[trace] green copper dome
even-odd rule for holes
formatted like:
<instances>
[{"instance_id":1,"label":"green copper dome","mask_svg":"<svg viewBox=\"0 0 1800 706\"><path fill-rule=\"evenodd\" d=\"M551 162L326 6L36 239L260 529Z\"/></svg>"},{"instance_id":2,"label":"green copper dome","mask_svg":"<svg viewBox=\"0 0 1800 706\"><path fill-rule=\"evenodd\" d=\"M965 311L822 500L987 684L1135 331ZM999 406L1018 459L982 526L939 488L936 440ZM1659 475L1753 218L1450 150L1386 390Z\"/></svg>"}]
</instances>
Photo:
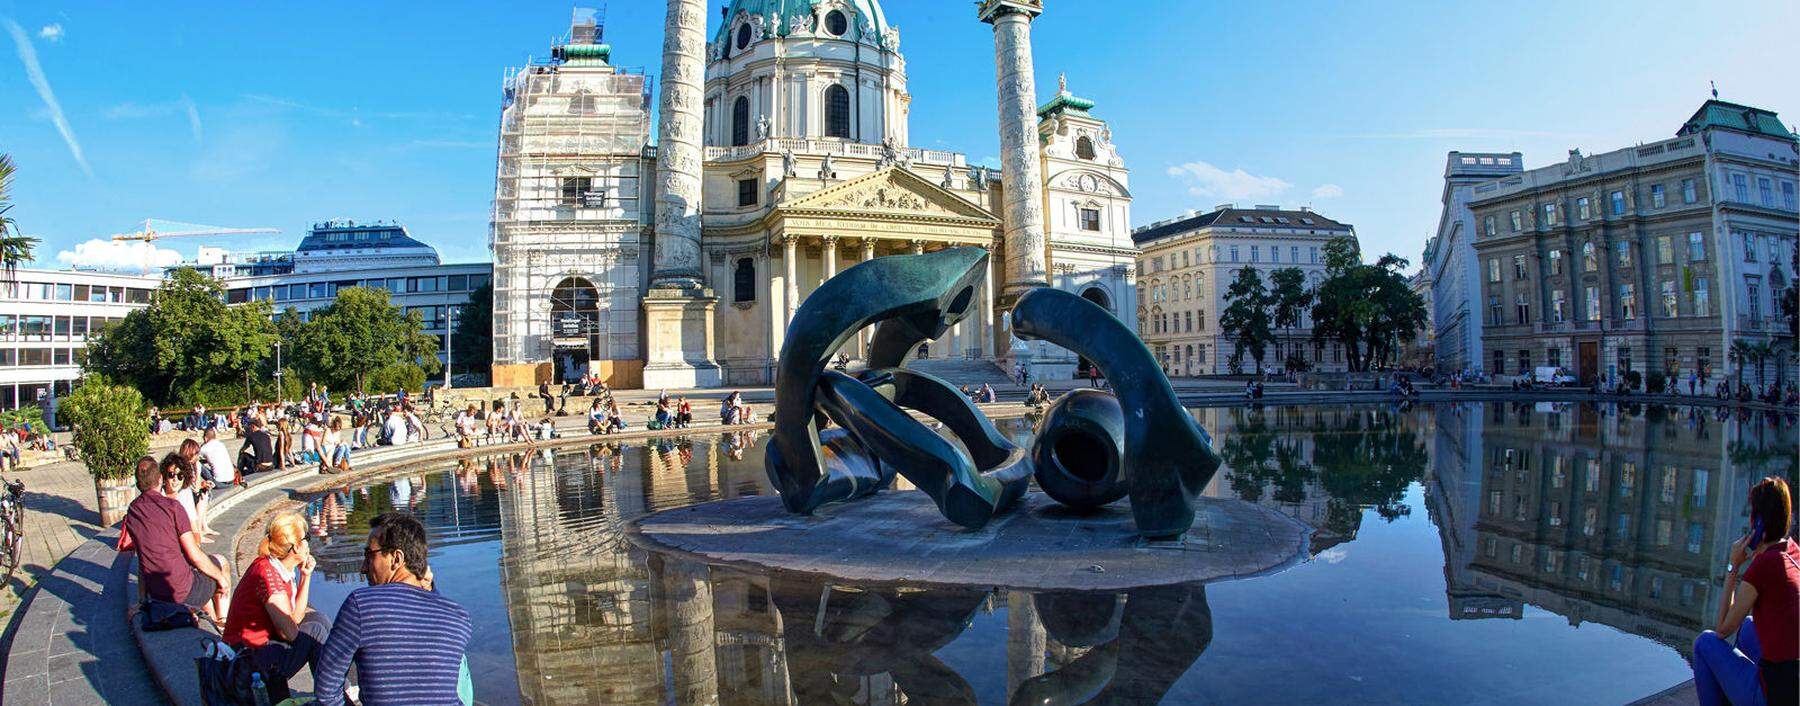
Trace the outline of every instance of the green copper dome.
<instances>
[{"instance_id":1,"label":"green copper dome","mask_svg":"<svg viewBox=\"0 0 1800 706\"><path fill-rule=\"evenodd\" d=\"M774 36L785 37L797 33L815 33L821 36L834 36L828 25L829 12L814 14L821 0L733 0L724 12L724 21L715 35L715 45L730 41L731 52L737 51L734 35L738 30L740 12L746 20L755 17L761 17L766 29L773 16L776 27ZM874 42L879 45L885 45L885 36L889 27L884 13L878 0L845 0L841 3L845 17L843 37L847 39L862 39L865 23Z\"/></svg>"}]
</instances>

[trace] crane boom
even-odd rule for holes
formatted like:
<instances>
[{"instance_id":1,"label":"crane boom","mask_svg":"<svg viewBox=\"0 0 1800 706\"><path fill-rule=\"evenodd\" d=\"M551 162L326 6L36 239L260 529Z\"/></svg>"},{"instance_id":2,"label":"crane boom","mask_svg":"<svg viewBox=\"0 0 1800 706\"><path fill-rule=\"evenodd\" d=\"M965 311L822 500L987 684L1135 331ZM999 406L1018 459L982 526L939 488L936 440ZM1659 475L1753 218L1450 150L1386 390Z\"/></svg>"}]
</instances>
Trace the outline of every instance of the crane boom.
<instances>
[{"instance_id":1,"label":"crane boom","mask_svg":"<svg viewBox=\"0 0 1800 706\"><path fill-rule=\"evenodd\" d=\"M159 230L155 227L159 222L154 219L147 219L142 229L135 232L112 235L114 241L151 241L161 238L255 234L279 234L281 230L270 228L230 228L164 221L160 222L167 225L181 227L189 227L189 230Z\"/></svg>"}]
</instances>

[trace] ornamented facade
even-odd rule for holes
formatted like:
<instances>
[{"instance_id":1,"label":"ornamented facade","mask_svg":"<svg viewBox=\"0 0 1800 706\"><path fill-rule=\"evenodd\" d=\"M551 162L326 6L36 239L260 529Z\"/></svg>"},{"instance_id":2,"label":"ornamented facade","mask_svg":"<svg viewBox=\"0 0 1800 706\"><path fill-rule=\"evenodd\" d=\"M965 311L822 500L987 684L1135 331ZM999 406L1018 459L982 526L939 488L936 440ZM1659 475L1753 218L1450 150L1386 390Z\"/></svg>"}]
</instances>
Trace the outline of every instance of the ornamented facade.
<instances>
[{"instance_id":1,"label":"ornamented facade","mask_svg":"<svg viewBox=\"0 0 1800 706\"><path fill-rule=\"evenodd\" d=\"M1002 171L969 163L964 154L911 147L906 69L898 28L889 24L878 0L735 0L703 48L698 285L686 291L683 324L668 323L670 337L639 329L640 300L672 301L641 264L670 240L677 224L661 224L658 214L675 202L654 183L640 192L638 174L659 173L657 150L579 154L563 170L583 164L606 178L574 186L576 198L607 185L604 218L575 220L590 212L584 204L532 226L576 231L532 241L500 241L501 228L522 228L496 208L496 385L536 384L592 369L619 385L651 384L633 373L666 358L699 371L716 364L719 385L770 384L785 329L799 305L817 286L846 267L878 257L965 245L992 250L990 273L975 295L980 309L943 338L923 346L919 358L1027 362L1037 377L1073 375L1079 362L1067 352L1047 345L1014 345L1003 321L1009 292L1043 281L1085 295L1128 321L1135 306L1128 173L1106 123L1088 112L1095 104L1064 90L1036 111L1036 140L1001 157L1009 170L1036 173L1029 203L1009 204ZM1030 45L1016 42L1020 12L1027 25L1038 4L989 2L982 19L996 22L997 53L1004 73ZM560 283L575 277L597 291L574 298L574 321L606 323L585 336L553 336L556 321L570 320L569 307L551 301ZM576 66L566 59L532 67L542 73L637 78L610 95L642 96L641 78L610 67ZM507 262L547 261L551 253L568 253L553 269L501 287ZM567 120L552 106L518 117L525 124ZM572 44L559 48L559 57L604 55ZM845 349L854 360L864 356L867 330ZM622 149L648 132L620 119L633 132L616 142ZM1019 232L1036 232L1036 248L1021 249ZM1013 170L1016 153L1024 153L1032 170ZM587 357L564 350L585 339ZM511 312L508 334L502 334L501 311ZM643 316L665 317L646 301ZM1016 229L1021 218L1039 224Z\"/></svg>"}]
</instances>

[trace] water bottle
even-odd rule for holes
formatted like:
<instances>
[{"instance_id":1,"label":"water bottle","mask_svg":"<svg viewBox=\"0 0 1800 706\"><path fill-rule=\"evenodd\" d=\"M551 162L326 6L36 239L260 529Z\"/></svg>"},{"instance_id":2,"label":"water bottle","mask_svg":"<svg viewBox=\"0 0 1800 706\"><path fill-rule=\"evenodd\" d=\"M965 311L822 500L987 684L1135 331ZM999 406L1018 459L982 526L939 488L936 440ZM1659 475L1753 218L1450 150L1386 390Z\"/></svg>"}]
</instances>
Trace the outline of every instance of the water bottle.
<instances>
[{"instance_id":1,"label":"water bottle","mask_svg":"<svg viewBox=\"0 0 1800 706\"><path fill-rule=\"evenodd\" d=\"M259 672L253 672L251 679L251 687L253 699L255 706L270 706L271 704L268 692L262 676Z\"/></svg>"}]
</instances>

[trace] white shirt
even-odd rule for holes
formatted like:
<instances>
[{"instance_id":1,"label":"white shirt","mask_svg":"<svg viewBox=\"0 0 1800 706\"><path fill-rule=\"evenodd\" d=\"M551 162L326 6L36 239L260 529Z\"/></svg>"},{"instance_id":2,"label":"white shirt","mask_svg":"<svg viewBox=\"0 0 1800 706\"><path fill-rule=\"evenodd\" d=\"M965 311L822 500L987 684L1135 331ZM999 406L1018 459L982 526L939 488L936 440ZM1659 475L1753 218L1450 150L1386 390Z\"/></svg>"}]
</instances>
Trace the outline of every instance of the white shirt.
<instances>
[{"instance_id":1,"label":"white shirt","mask_svg":"<svg viewBox=\"0 0 1800 706\"><path fill-rule=\"evenodd\" d=\"M402 445L408 441L406 418L400 414L396 413L388 416L385 425L385 431L390 440L392 445Z\"/></svg>"},{"instance_id":2,"label":"white shirt","mask_svg":"<svg viewBox=\"0 0 1800 706\"><path fill-rule=\"evenodd\" d=\"M198 453L212 468L215 482L229 482L234 476L234 467L232 463L232 458L225 445L221 440L215 438L202 444Z\"/></svg>"}]
</instances>

